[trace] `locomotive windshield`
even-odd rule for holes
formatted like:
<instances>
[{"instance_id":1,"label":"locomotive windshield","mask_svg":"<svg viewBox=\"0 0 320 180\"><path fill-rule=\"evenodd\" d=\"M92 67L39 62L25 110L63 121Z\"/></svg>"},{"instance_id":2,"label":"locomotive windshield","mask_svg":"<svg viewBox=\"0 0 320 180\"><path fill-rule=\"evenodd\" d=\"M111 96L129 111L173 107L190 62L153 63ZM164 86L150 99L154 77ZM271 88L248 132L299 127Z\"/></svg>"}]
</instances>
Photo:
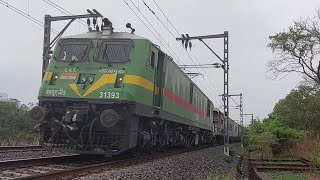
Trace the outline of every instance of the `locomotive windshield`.
<instances>
[{"instance_id":1,"label":"locomotive windshield","mask_svg":"<svg viewBox=\"0 0 320 180\"><path fill-rule=\"evenodd\" d=\"M59 55L58 60L63 61L83 61L86 57L87 56L90 45L90 41L82 40L78 41L80 40L74 41L76 40L65 40L61 42L61 50Z\"/></svg>"},{"instance_id":2,"label":"locomotive windshield","mask_svg":"<svg viewBox=\"0 0 320 180\"><path fill-rule=\"evenodd\" d=\"M120 63L125 62L129 59L129 55L132 47L132 45L130 41L107 41L103 42L98 54L98 57L96 61L100 62L113 63Z\"/></svg>"}]
</instances>

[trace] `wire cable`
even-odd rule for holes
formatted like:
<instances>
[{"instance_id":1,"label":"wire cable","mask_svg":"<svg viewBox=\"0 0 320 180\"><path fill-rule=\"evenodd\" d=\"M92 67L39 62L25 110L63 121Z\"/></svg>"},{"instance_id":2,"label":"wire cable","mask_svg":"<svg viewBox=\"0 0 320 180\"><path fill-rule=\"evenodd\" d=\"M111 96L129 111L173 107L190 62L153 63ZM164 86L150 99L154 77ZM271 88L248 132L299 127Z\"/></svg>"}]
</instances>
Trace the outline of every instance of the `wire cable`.
<instances>
[{"instance_id":1,"label":"wire cable","mask_svg":"<svg viewBox=\"0 0 320 180\"><path fill-rule=\"evenodd\" d=\"M123 0L123 1L130 9L138 18L144 25L153 35L168 51L168 47L167 49L162 42L152 31L146 24L138 15L131 7L128 3L129 2L127 2ZM133 5L140 13L152 28L159 36L164 42L164 40L163 38L159 33L153 26L150 22L144 15L140 10L132 1L133 0L130 0ZM182 64L180 59L168 44L166 43L167 45L176 56L177 58L176 60L181 64ZM213 91L208 91L205 93L209 94L211 94L209 93ZM215 99L213 99L215 102L219 104ZM172 55L170 52L169 53ZM200 72L199 69L198 71ZM204 91L206 90L205 88Z\"/></svg>"},{"instance_id":2,"label":"wire cable","mask_svg":"<svg viewBox=\"0 0 320 180\"><path fill-rule=\"evenodd\" d=\"M161 8L160 7L155 0L153 0L153 1L161 12L167 20L175 30L176 31L179 36L180 34L173 24L165 14Z\"/></svg>"},{"instance_id":3,"label":"wire cable","mask_svg":"<svg viewBox=\"0 0 320 180\"><path fill-rule=\"evenodd\" d=\"M146 24L138 15L126 1L125 3L125 0L122 1L130 8L130 9L135 15L143 24L152 34L159 42L160 44L161 42L162 47L163 45L165 49L169 51L159 38L155 35L152 31ZM173 55L169 52L172 57Z\"/></svg>"},{"instance_id":4,"label":"wire cable","mask_svg":"<svg viewBox=\"0 0 320 180\"><path fill-rule=\"evenodd\" d=\"M145 16L139 9L132 0L129 1L132 3L132 4L138 11L141 15L151 27L154 31L165 43L176 57L177 59L180 63L181 65L181 61L180 59L177 55L172 49L168 43L166 43L164 39L160 34L154 27L150 22ZM128 6L128 3L123 0L123 2L125 2Z\"/></svg>"},{"instance_id":5,"label":"wire cable","mask_svg":"<svg viewBox=\"0 0 320 180\"><path fill-rule=\"evenodd\" d=\"M34 23L42 27L44 27L44 24L39 20L33 17L27 13L26 13L23 11L10 4L9 3L2 0L0 0L0 4L1 4L18 14L28 19ZM53 33L58 34L59 32L52 28L51 28Z\"/></svg>"},{"instance_id":6,"label":"wire cable","mask_svg":"<svg viewBox=\"0 0 320 180\"><path fill-rule=\"evenodd\" d=\"M70 15L73 16L74 14L62 7L56 3L50 0L43 0L43 2L47 3L47 4L56 9L62 13L66 15ZM82 25L86 27L87 27L87 25L85 21L81 19L77 19L76 21Z\"/></svg>"},{"instance_id":7,"label":"wire cable","mask_svg":"<svg viewBox=\"0 0 320 180\"><path fill-rule=\"evenodd\" d=\"M151 6L148 6L144 0L142 0L144 4L148 9L157 19L165 28L172 36L175 40L175 36L168 28L160 19L156 14L150 7ZM162 13L173 27L178 34L180 35L179 31L177 29L165 14L156 2L153 0ZM191 60L194 65L195 63L188 52L189 51L186 51L190 60ZM216 95L214 96L218 96L219 95L214 92L214 91L209 91L212 92ZM217 92L218 92L217 88L214 86L212 87L214 87ZM203 69L202 71L207 75L205 71ZM201 71L197 68L195 68L198 70L199 73ZM196 58L196 59L198 62L200 64L199 60ZM205 83L208 85L210 85L207 82ZM212 84L212 85L215 83L211 82ZM180 44L182 45L181 41ZM195 55L193 56L197 57ZM204 81L206 81L205 78Z\"/></svg>"},{"instance_id":8,"label":"wire cable","mask_svg":"<svg viewBox=\"0 0 320 180\"><path fill-rule=\"evenodd\" d=\"M176 37L175 36L168 28L160 19L152 9L148 6L144 0L142 0L144 4L148 9L158 20L173 37L175 39ZM153 1L165 17L167 20L175 30L177 33L178 34L180 35L179 31L177 29L165 14L158 4L157 4L155 0L153 0ZM217 88L212 84L214 84L211 80L212 79L208 79L210 80L213 87L214 87L215 91L211 91L217 96L220 96L214 92L217 91L218 92ZM190 60L191 60L193 64L196 64L193 60L189 53L187 52L189 51L186 51ZM192 50L193 55L198 62L199 66L200 64L199 60L198 60ZM202 71L206 74L204 75L208 76L206 72L203 69ZM200 72L198 68L195 68L199 71L197 72ZM208 85L210 85L207 82L205 83ZM182 45L181 41L180 44Z\"/></svg>"}]
</instances>

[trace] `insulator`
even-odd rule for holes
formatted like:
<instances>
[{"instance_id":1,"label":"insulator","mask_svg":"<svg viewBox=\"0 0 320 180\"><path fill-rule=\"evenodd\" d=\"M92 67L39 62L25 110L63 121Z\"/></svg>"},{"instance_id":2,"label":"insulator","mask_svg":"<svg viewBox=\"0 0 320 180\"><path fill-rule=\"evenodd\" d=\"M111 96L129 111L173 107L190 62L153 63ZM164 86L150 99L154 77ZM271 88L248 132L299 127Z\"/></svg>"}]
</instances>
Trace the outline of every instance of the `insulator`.
<instances>
[{"instance_id":1,"label":"insulator","mask_svg":"<svg viewBox=\"0 0 320 180\"><path fill-rule=\"evenodd\" d=\"M189 45L190 51L192 47L192 44L190 40Z\"/></svg>"},{"instance_id":2,"label":"insulator","mask_svg":"<svg viewBox=\"0 0 320 180\"><path fill-rule=\"evenodd\" d=\"M101 23L101 32L103 29L103 23Z\"/></svg>"},{"instance_id":3,"label":"insulator","mask_svg":"<svg viewBox=\"0 0 320 180\"><path fill-rule=\"evenodd\" d=\"M91 24L89 17L87 20L87 25L90 26Z\"/></svg>"},{"instance_id":4,"label":"insulator","mask_svg":"<svg viewBox=\"0 0 320 180\"><path fill-rule=\"evenodd\" d=\"M189 42L188 38L185 42L185 49L189 48L188 47Z\"/></svg>"},{"instance_id":5,"label":"insulator","mask_svg":"<svg viewBox=\"0 0 320 180\"><path fill-rule=\"evenodd\" d=\"M93 18L93 24L96 25L97 23L97 19L95 18Z\"/></svg>"},{"instance_id":6,"label":"insulator","mask_svg":"<svg viewBox=\"0 0 320 180\"><path fill-rule=\"evenodd\" d=\"M182 35L182 45L184 45L185 39L185 37L183 33Z\"/></svg>"}]
</instances>

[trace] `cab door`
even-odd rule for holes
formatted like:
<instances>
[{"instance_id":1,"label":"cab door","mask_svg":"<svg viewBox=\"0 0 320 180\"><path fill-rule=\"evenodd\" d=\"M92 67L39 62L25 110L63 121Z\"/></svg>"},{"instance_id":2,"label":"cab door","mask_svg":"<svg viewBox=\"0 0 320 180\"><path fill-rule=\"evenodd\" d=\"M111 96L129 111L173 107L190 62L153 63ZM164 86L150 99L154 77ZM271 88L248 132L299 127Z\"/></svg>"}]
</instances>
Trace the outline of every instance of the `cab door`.
<instances>
[{"instance_id":1,"label":"cab door","mask_svg":"<svg viewBox=\"0 0 320 180\"><path fill-rule=\"evenodd\" d=\"M157 65L155 69L154 84L154 107L158 108L162 108L162 101L163 95L162 93L164 81L164 60L166 55L163 52L159 51L158 52L158 58Z\"/></svg>"}]
</instances>

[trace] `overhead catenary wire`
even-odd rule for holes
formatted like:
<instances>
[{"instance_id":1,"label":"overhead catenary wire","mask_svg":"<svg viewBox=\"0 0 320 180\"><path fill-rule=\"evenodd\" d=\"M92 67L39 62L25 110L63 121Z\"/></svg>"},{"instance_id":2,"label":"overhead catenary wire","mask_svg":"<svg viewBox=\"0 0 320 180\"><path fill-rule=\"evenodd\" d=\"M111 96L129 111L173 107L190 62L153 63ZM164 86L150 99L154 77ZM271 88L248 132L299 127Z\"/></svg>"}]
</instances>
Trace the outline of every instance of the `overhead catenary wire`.
<instances>
[{"instance_id":1,"label":"overhead catenary wire","mask_svg":"<svg viewBox=\"0 0 320 180\"><path fill-rule=\"evenodd\" d=\"M44 27L44 24L40 21L27 14L11 5L10 5L2 0L0 0L1 4L5 5L6 6L14 11L19 14L27 18L33 22L43 27ZM51 6L65 14L73 15L73 14L64 8L53 2L49 0L42 0ZM175 55L180 64L182 64L181 63L179 58L171 48L168 43L166 43L169 48ZM147 21L157 33L161 38L163 40L164 40L162 36L158 33L152 25L147 19L148 18L144 17ZM152 33L165 48L169 51L166 47L156 35ZM152 32L145 23L143 24L148 28L150 32ZM58 33L57 31L53 29L53 32L57 34ZM82 25L87 26L86 24L82 23L79 21ZM141 18L139 18L142 22L143 22ZM134 5L134 3L130 0L132 4L133 3ZM159 21L161 20L158 17ZM174 56L171 54L170 52L171 56ZM144 16L143 13L142 16ZM138 18L137 14L136 15ZM164 25L162 22L161 23ZM172 24L171 21L170 23ZM200 73L199 69L198 70ZM131 10L133 10L132 8Z\"/></svg>"},{"instance_id":2,"label":"overhead catenary wire","mask_svg":"<svg viewBox=\"0 0 320 180\"><path fill-rule=\"evenodd\" d=\"M74 14L62 7L56 3L50 0L43 0L43 2L44 2L52 7L56 9L62 13L66 15L69 15L73 16ZM86 27L88 26L85 21L81 19L77 19L76 21L82 25Z\"/></svg>"},{"instance_id":3,"label":"overhead catenary wire","mask_svg":"<svg viewBox=\"0 0 320 180\"><path fill-rule=\"evenodd\" d=\"M162 42L152 31L146 24L138 15L132 8L132 7L128 4L129 3L124 0L123 1L135 15L143 24L152 34L159 42L159 44L160 42L163 47L164 45L164 49L165 47L167 51L168 50L164 44ZM173 55L169 52L172 57Z\"/></svg>"},{"instance_id":4,"label":"overhead catenary wire","mask_svg":"<svg viewBox=\"0 0 320 180\"><path fill-rule=\"evenodd\" d=\"M144 4L148 9L157 19L165 28L171 35L174 39L176 38L175 36L168 28L160 19L157 15L144 0L142 0ZM157 3L154 1L155 2L157 6L165 17L166 17L167 20L179 35L180 35L179 31L175 28L173 24L165 14ZM213 85L215 83L211 82L213 87L215 88L215 91L210 91L215 95L212 97L217 97L218 95L218 94L214 92L216 91L218 92L217 88ZM191 60L193 64L196 64L193 60L189 53L187 52L189 51L186 51L190 60ZM210 87L210 85L206 81L204 78L205 83ZM200 73L200 72L199 68L195 67L199 73ZM198 62L200 64L199 60L197 59L196 59ZM215 99L213 100L219 104ZM206 74L207 75L205 71L201 70ZM222 104L221 100L220 102L219 100L220 104ZM182 44L181 41L180 44Z\"/></svg>"},{"instance_id":5,"label":"overhead catenary wire","mask_svg":"<svg viewBox=\"0 0 320 180\"><path fill-rule=\"evenodd\" d=\"M153 1L161 12L167 20L178 34L180 35L180 34L173 24L165 14L161 8L160 7L155 0L153 0Z\"/></svg>"},{"instance_id":6,"label":"overhead catenary wire","mask_svg":"<svg viewBox=\"0 0 320 180\"><path fill-rule=\"evenodd\" d=\"M180 59L168 44L166 43L168 47L167 49L167 47L163 44L161 40L154 34L156 33L153 33L151 29L152 28L164 42L164 39L159 33L153 26L150 22L144 15L136 5L130 0L130 1L133 5L144 18L148 23L151 27L151 28L149 28L147 24L143 21L135 11L129 4L129 3L124 0L123 1L137 17L144 25L153 35L164 47L165 48L168 50L169 47L170 50L175 54L177 58L176 60L180 63L178 64L182 64ZM205 93L209 94L211 94L209 93L213 91L208 91ZM218 103L215 99L213 100ZM173 55L169 52L171 56Z\"/></svg>"},{"instance_id":7,"label":"overhead catenary wire","mask_svg":"<svg viewBox=\"0 0 320 180\"><path fill-rule=\"evenodd\" d=\"M127 5L143 23L149 30L157 39L168 51L171 50L176 57L178 62L181 64L181 59L180 61L179 57L173 50L169 45L170 44L166 43L169 48L169 50L162 42L151 30L144 22L135 12L129 5L128 3L124 1ZM65 14L69 15L73 15L72 13L59 5L50 0L42 0L46 3L58 10ZM131 2L138 10L141 14L146 20L148 23L154 30L159 36L164 42L164 39L156 30L144 15L141 13L139 8L135 6L135 4L130 0ZM80 23L85 26L87 26L86 25L83 20L79 20L79 24ZM163 25L164 25L160 19L158 18L159 22L160 20ZM173 56L172 53L169 52L171 56ZM199 69L198 71L200 72ZM211 92L213 92L212 90Z\"/></svg>"},{"instance_id":8,"label":"overhead catenary wire","mask_svg":"<svg viewBox=\"0 0 320 180\"><path fill-rule=\"evenodd\" d=\"M144 4L148 9L157 19L165 28L172 36L173 38L177 38L176 37L168 28L160 19L155 12L151 9L149 5L148 6L144 0L142 0ZM173 24L165 14L164 12L156 2L155 0L153 0L153 1L165 17L167 20L171 25L179 36L180 36L180 34L176 27ZM193 64L196 64L191 57L188 51L186 51L190 60L191 60ZM214 83L209 79L211 82L211 86L218 92L217 88L213 85ZM200 64L199 60L198 60L193 52L192 51L193 55L198 63L200 66ZM200 68L205 75L208 76L208 75L204 70ZM212 92L216 95L214 96L218 96L218 94L213 91ZM200 73L200 71L196 66L196 68ZM209 84L205 81L208 86ZM220 103L222 104L221 100ZM180 44L182 44L181 41Z\"/></svg>"},{"instance_id":9,"label":"overhead catenary wire","mask_svg":"<svg viewBox=\"0 0 320 180\"><path fill-rule=\"evenodd\" d=\"M129 0L132 4L138 11L141 15L151 27L154 31L164 42L175 56L180 63L181 65L181 61L177 54L175 53L169 45L170 44L166 43L164 39L161 35L154 27L150 22L145 16L139 9L136 5L132 0ZM125 2L129 7L128 3L123 0L123 2ZM141 20L140 17L139 19Z\"/></svg>"},{"instance_id":10,"label":"overhead catenary wire","mask_svg":"<svg viewBox=\"0 0 320 180\"><path fill-rule=\"evenodd\" d=\"M240 106L231 96L230 98L236 105L240 107Z\"/></svg>"},{"instance_id":11,"label":"overhead catenary wire","mask_svg":"<svg viewBox=\"0 0 320 180\"><path fill-rule=\"evenodd\" d=\"M169 49L174 53L176 57L180 64L181 64L180 60L179 58L168 44L169 43L166 43L169 48L170 49L166 48L166 47L162 42L151 30L144 22L135 12L129 5L128 3L124 1L128 6L135 14L144 24L149 30L157 39L166 49L167 50L169 51ZM51 6L55 8L65 14L73 15L72 13L59 5L50 0L42 0ZM147 19L148 18L144 17L147 21L157 33L160 37L163 41L164 39L155 29L152 25ZM134 3L130 0L133 4L138 10L139 11L140 11L138 7L136 7ZM86 26L85 24L80 22L82 24ZM169 52L172 57L173 55ZM142 13L141 14L144 16Z\"/></svg>"},{"instance_id":12,"label":"overhead catenary wire","mask_svg":"<svg viewBox=\"0 0 320 180\"><path fill-rule=\"evenodd\" d=\"M157 19L166 29L174 38L175 36L168 28L159 18L156 14L147 4L144 0L142 0L144 4L149 10L150 12L151 10L151 12ZM169 22L168 18L167 19Z\"/></svg>"},{"instance_id":13,"label":"overhead catenary wire","mask_svg":"<svg viewBox=\"0 0 320 180\"><path fill-rule=\"evenodd\" d=\"M32 22L42 27L44 27L44 24L39 20L25 12L21 10L10 4L9 3L2 0L0 0L0 4L1 4L6 7L18 14L26 18ZM51 28L53 33L57 34L60 33L56 30L52 28Z\"/></svg>"},{"instance_id":14,"label":"overhead catenary wire","mask_svg":"<svg viewBox=\"0 0 320 180\"><path fill-rule=\"evenodd\" d=\"M176 57L180 64L181 64L180 60L179 58L168 44L169 43L166 43L169 48L170 49L166 48L166 47L162 42L151 30L144 22L135 12L129 5L128 3L124 1L128 6L131 10L131 11L135 13L135 14L140 20L149 30L157 39L169 52L171 56L174 56L170 53L169 49L174 53ZM46 3L60 11L65 14L74 15L71 12L62 7L55 3L50 0L42 0ZM152 25L147 19L148 18L144 17L146 20L152 27L157 33L160 37L163 41L164 39L155 29ZM136 7L134 3L130 0L133 5L140 11L141 10L137 7ZM84 25L86 24L80 23ZM144 16L143 13L142 16Z\"/></svg>"}]
</instances>

